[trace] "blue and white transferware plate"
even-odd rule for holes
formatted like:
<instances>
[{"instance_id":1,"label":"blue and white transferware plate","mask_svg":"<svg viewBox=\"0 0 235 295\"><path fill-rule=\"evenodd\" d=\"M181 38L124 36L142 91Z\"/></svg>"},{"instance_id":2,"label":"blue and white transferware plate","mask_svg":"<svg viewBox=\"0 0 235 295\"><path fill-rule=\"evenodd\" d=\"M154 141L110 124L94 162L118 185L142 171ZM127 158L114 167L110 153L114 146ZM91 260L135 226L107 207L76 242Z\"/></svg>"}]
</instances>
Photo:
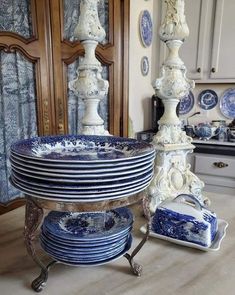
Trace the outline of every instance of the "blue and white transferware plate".
<instances>
[{"instance_id":1,"label":"blue and white transferware plate","mask_svg":"<svg viewBox=\"0 0 235 295\"><path fill-rule=\"evenodd\" d=\"M69 265L82 267L103 265L116 260L121 257L131 248L132 241L132 237L131 234L125 246L124 250L120 253L116 255L106 259L99 261L86 262L74 261L63 259L58 257L53 254L55 253L50 253L46 250L45 250L50 256L64 264L68 264Z\"/></svg>"},{"instance_id":2,"label":"blue and white transferware plate","mask_svg":"<svg viewBox=\"0 0 235 295\"><path fill-rule=\"evenodd\" d=\"M199 94L198 99L198 103L201 108L205 110L209 110L213 108L217 105L218 101L218 97L215 91L208 89L206 90L204 90Z\"/></svg>"},{"instance_id":3,"label":"blue and white transferware plate","mask_svg":"<svg viewBox=\"0 0 235 295\"><path fill-rule=\"evenodd\" d=\"M141 62L141 72L143 76L147 76L149 72L149 61L147 56L143 56L145 57L142 57Z\"/></svg>"},{"instance_id":4,"label":"blue and white transferware plate","mask_svg":"<svg viewBox=\"0 0 235 295\"><path fill-rule=\"evenodd\" d=\"M235 88L231 88L226 90L220 99L220 109L223 115L228 118L230 119L234 119L235 117Z\"/></svg>"},{"instance_id":5,"label":"blue and white transferware plate","mask_svg":"<svg viewBox=\"0 0 235 295\"><path fill-rule=\"evenodd\" d=\"M43 247L47 247L52 251L58 255L61 256L67 256L65 257L77 260L76 259L90 260L97 259L106 259L107 257L108 256L117 254L123 250L125 246L127 239L126 239L119 245L112 247L109 248L105 250L97 252L92 251L93 250L88 248L86 249L91 251L84 251L69 249L67 250L59 248L56 244L55 246L51 244L47 241L42 238L40 240Z\"/></svg>"},{"instance_id":6,"label":"blue and white transferware plate","mask_svg":"<svg viewBox=\"0 0 235 295\"><path fill-rule=\"evenodd\" d=\"M125 179L129 180L136 177L143 175L146 173L151 172L153 169L153 165L150 165L150 167L148 167L139 172L131 174L132 175L125 175L118 177L118 174L116 177L110 176L112 177L105 176L107 177L93 178L89 177L83 178L75 176L73 178L73 175L67 176L55 174L51 176L47 174L41 175L32 172L22 168L18 167L16 169L16 167L12 165L12 171L17 172L17 173L22 175L29 176L32 178L40 179L48 181L68 183L74 183L79 181L79 183L86 183L88 184L100 182L104 182L109 183L109 182L125 180Z\"/></svg>"},{"instance_id":7,"label":"blue and white transferware plate","mask_svg":"<svg viewBox=\"0 0 235 295\"><path fill-rule=\"evenodd\" d=\"M48 253L57 257L57 260L66 259L66 261L74 262L89 263L101 261L108 259L117 255L122 252L125 247L125 244L120 247L121 248L117 250L110 253L102 253L102 255L98 256L90 256L84 257L84 255L81 255L73 256L67 253L62 253L59 251L54 249L52 250L49 246L44 244L41 241L41 245L44 250Z\"/></svg>"},{"instance_id":8,"label":"blue and white transferware plate","mask_svg":"<svg viewBox=\"0 0 235 295\"><path fill-rule=\"evenodd\" d=\"M179 110L179 115L184 115L190 112L192 109L194 105L194 96L192 92L193 91L189 91L189 92L188 96L183 97L180 101Z\"/></svg>"},{"instance_id":9,"label":"blue and white transferware plate","mask_svg":"<svg viewBox=\"0 0 235 295\"><path fill-rule=\"evenodd\" d=\"M59 173L51 168L48 172L48 170L46 169L42 171L43 170L38 170L33 167L29 168L21 165L12 160L10 160L11 164L12 167L18 170L23 171L28 173L32 173L36 175L39 175L51 177L58 177L78 179L94 179L94 177L97 181L102 178L103 179L112 177L114 180L116 177L120 177L125 175L129 175L130 177L136 173L138 173L144 171L149 168L153 166L153 160L148 162L148 163L136 168L128 169L121 171L104 172L96 173L98 172L88 174L79 172L76 172L70 173L70 171L66 171L66 173Z\"/></svg>"},{"instance_id":10,"label":"blue and white transferware plate","mask_svg":"<svg viewBox=\"0 0 235 295\"><path fill-rule=\"evenodd\" d=\"M148 10L145 10L141 12L140 17L140 34L142 42L145 47L149 47L152 43L153 31L153 25L151 16Z\"/></svg>"},{"instance_id":11,"label":"blue and white transferware plate","mask_svg":"<svg viewBox=\"0 0 235 295\"><path fill-rule=\"evenodd\" d=\"M147 161L154 158L156 153L155 154L155 150L148 154L138 158L131 158L126 161L121 160L112 162L112 161L106 162L108 161L92 162L78 162L66 161L60 162L59 160L57 161L52 161L52 162L42 159L44 158L35 160L32 158L28 158L24 156L17 154L12 150L11 151L11 158L13 158L25 163L29 163L37 166L41 166L54 168L81 169L107 169L115 169L119 167L121 168L123 167L127 167Z\"/></svg>"},{"instance_id":12,"label":"blue and white transferware plate","mask_svg":"<svg viewBox=\"0 0 235 295\"><path fill-rule=\"evenodd\" d=\"M44 161L55 162L92 163L112 162L119 161L126 161L143 157L154 152L154 147L147 143L138 141L133 139L109 136L68 135L66 136L52 136L38 137L30 139L20 140L11 146L11 150L14 154L34 160L39 160L43 159Z\"/></svg>"},{"instance_id":13,"label":"blue and white transferware plate","mask_svg":"<svg viewBox=\"0 0 235 295\"><path fill-rule=\"evenodd\" d=\"M142 191L146 188L147 188L151 181L151 177L148 181L142 183L134 188L123 191L115 192L116 193L85 195L75 195L63 194L44 192L40 192L36 190L33 188L29 189L24 186L21 184L15 182L14 180L10 179L10 181L16 188L25 193L35 197L50 200L57 200L67 202L97 202L101 201L118 199L136 194Z\"/></svg>"},{"instance_id":14,"label":"blue and white transferware plate","mask_svg":"<svg viewBox=\"0 0 235 295\"><path fill-rule=\"evenodd\" d=\"M68 195L68 197L76 197L76 195L79 195L79 197L103 197L108 196L109 193L111 195L109 196L116 195L120 195L121 193L125 193L133 190L138 188L147 183L151 180L151 175L150 175L144 180L142 180L137 183L131 185L127 185L122 187L106 189L83 190L65 190L50 188L41 187L36 186L36 187L29 183L22 183L22 181L17 180L12 174L11 176L11 180L12 178L13 182L22 186L22 188L31 189L35 192L42 193L40 192L47 194L47 193L51 194L58 194L58 197L60 194L64 195Z\"/></svg>"},{"instance_id":15,"label":"blue and white transferware plate","mask_svg":"<svg viewBox=\"0 0 235 295\"><path fill-rule=\"evenodd\" d=\"M79 254L92 252L93 253L99 253L103 252L107 250L108 251L122 245L127 239L127 235L128 237L129 233L123 237L113 242L106 244L101 243L98 247L96 243L88 243L88 246L82 246L80 241L80 245L77 245L64 240L63 243L54 239L54 238L44 234L44 232L41 232L40 239L46 244L50 245L51 247L58 248L58 250L66 251L69 252L74 253L72 252L79 253Z\"/></svg>"},{"instance_id":16,"label":"blue and white transferware plate","mask_svg":"<svg viewBox=\"0 0 235 295\"><path fill-rule=\"evenodd\" d=\"M67 238L63 237L56 236L51 233L46 229L44 225L42 225L42 231L43 235L52 240L57 244L60 245L64 245L74 247L85 248L90 247L94 248L95 247L108 247L112 244L114 243L118 243L120 240L125 239L129 235L132 230L132 223L131 225L117 233L116 234L109 237L104 236L101 240L101 238L97 239L93 239L83 240L85 239L80 240L79 238L75 240L71 240L68 236Z\"/></svg>"},{"instance_id":17,"label":"blue and white transferware plate","mask_svg":"<svg viewBox=\"0 0 235 295\"><path fill-rule=\"evenodd\" d=\"M70 183L62 182L64 183L56 182L52 182L49 180L44 181L39 179L34 179L30 177L16 173L17 172L12 171L12 178L13 180L17 180L17 183L32 185L30 186L36 188L54 189L58 189L64 191L70 190L84 192L89 191L90 193L96 191L103 191L112 189L118 191L120 188L120 190L134 186L148 180L151 177L152 173L147 173L144 175L137 177L131 178L127 180L119 181L115 181L111 183L95 183L88 185L89 184L78 183L76 180L74 183Z\"/></svg>"},{"instance_id":18,"label":"blue and white transferware plate","mask_svg":"<svg viewBox=\"0 0 235 295\"><path fill-rule=\"evenodd\" d=\"M94 212L82 213L62 212L52 211L45 217L44 221L43 226L45 226L49 232L56 236L73 240L79 240L102 239L107 238L112 236L118 233L131 225L133 221L133 216L131 212L128 208L124 207L104 212Z\"/></svg>"},{"instance_id":19,"label":"blue and white transferware plate","mask_svg":"<svg viewBox=\"0 0 235 295\"><path fill-rule=\"evenodd\" d=\"M59 173L72 173L70 174L79 173L87 174L92 173L104 173L120 171L137 168L149 163L154 160L155 156L155 153L149 156L136 160L136 162L130 163L122 163L122 165L117 165L117 164L110 167L96 167L96 165L92 165L92 167L80 166L70 164L70 165L58 165L49 163L33 161L25 158L21 158L12 154L11 153L10 159L13 163L21 165L27 168L36 170Z\"/></svg>"}]
</instances>

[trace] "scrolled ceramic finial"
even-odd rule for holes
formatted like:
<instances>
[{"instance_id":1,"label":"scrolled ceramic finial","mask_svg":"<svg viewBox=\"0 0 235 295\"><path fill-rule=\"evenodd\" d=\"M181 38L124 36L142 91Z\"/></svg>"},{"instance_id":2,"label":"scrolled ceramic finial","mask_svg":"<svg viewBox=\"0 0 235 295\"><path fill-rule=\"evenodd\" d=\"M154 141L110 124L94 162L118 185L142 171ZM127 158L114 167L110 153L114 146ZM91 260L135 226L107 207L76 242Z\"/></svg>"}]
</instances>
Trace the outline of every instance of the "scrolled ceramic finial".
<instances>
[{"instance_id":1,"label":"scrolled ceramic finial","mask_svg":"<svg viewBox=\"0 0 235 295\"><path fill-rule=\"evenodd\" d=\"M165 0L165 1L167 5L167 12L164 20L160 28L159 34L162 41L167 42L165 41L174 40L179 40L183 41L189 34L189 30L188 26L186 22L186 18L184 12L184 0Z\"/></svg>"},{"instance_id":2,"label":"scrolled ceramic finial","mask_svg":"<svg viewBox=\"0 0 235 295\"><path fill-rule=\"evenodd\" d=\"M80 15L78 24L75 30L75 37L77 37L80 41L89 40L93 40L97 42L99 42L103 41L106 35L105 31L101 25L98 14L97 7L99 0L81 0L80 9Z\"/></svg>"}]
</instances>

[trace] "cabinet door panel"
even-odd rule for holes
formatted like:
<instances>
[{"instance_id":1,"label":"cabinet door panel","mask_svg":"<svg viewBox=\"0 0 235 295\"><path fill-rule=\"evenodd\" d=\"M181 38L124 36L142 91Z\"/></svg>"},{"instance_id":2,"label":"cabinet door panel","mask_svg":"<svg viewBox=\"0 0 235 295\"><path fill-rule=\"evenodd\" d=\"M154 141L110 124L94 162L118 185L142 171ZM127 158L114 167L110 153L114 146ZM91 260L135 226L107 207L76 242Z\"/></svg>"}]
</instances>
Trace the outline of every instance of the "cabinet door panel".
<instances>
[{"instance_id":1,"label":"cabinet door panel","mask_svg":"<svg viewBox=\"0 0 235 295\"><path fill-rule=\"evenodd\" d=\"M235 28L235 20L234 16L235 6L235 0L217 0L216 2L215 19L213 41L212 58L210 72L210 79L225 79L229 82L230 79L235 79L235 60L234 56L235 48L235 40L234 36Z\"/></svg>"}]
</instances>

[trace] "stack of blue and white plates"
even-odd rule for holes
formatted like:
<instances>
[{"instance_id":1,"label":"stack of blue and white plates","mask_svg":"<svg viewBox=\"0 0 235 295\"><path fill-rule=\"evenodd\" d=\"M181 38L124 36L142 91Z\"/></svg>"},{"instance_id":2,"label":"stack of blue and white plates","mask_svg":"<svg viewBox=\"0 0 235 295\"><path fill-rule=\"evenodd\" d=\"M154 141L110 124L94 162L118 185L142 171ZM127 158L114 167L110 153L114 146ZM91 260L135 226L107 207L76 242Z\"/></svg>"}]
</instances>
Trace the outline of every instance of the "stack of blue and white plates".
<instances>
[{"instance_id":1,"label":"stack of blue and white plates","mask_svg":"<svg viewBox=\"0 0 235 295\"><path fill-rule=\"evenodd\" d=\"M115 199L135 194L145 189L149 184L153 175L155 151L152 145L132 139L108 136L88 136L84 135L72 136L56 136L40 137L29 139L19 141L12 145L10 158L12 170L11 181L14 186L26 194L40 198L54 200L80 202L91 202Z\"/></svg>"},{"instance_id":2,"label":"stack of blue and white plates","mask_svg":"<svg viewBox=\"0 0 235 295\"><path fill-rule=\"evenodd\" d=\"M40 239L42 248L52 257L57 260L66 264L84 266L105 264L118 258L125 254L130 249L132 240L131 233L133 218L131 211L125 207L105 212L81 213L68 213L51 211L45 219L43 224Z\"/></svg>"}]
</instances>

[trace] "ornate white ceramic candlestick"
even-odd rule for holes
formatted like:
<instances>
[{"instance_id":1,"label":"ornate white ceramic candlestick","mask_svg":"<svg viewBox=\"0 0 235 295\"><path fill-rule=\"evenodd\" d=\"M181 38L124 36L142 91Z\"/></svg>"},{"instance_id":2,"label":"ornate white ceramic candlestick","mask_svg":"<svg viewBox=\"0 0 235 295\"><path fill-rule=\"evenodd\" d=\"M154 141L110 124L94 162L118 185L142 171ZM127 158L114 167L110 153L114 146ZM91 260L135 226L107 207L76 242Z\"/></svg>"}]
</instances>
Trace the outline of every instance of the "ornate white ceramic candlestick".
<instances>
[{"instance_id":1,"label":"ornate white ceramic candlestick","mask_svg":"<svg viewBox=\"0 0 235 295\"><path fill-rule=\"evenodd\" d=\"M181 193L189 193L195 195L201 202L203 199L202 194L203 182L195 175L190 170L190 166L187 162L187 154L193 151L194 147L191 143L192 141L191 137L188 137L185 132L181 130L181 123L176 113L176 108L181 98L188 94L190 89L194 87L194 82L186 78L186 68L179 56L179 50L185 39L189 34L189 30L185 20L184 9L184 0L166 0L167 6L166 16L160 30L160 39L165 42L169 50L169 54L161 69L161 77L154 82L153 87L155 88L157 96L161 98L163 102L165 110L164 114L159 122L159 131L155 136L153 140L157 153L155 167L155 175L147 191L148 194L151 198L151 211L154 212L158 204L165 199L172 199Z\"/></svg>"},{"instance_id":2,"label":"ornate white ceramic candlestick","mask_svg":"<svg viewBox=\"0 0 235 295\"><path fill-rule=\"evenodd\" d=\"M89 135L95 134L96 135L109 135L108 131L104 129L104 122L98 113L98 107L100 100L104 98L108 93L109 83L107 80L102 79L102 67L95 55L95 51L99 41L100 43L105 37L105 32L100 23L98 15L98 9L97 7L99 0L81 0L79 21L75 31L75 35L81 42L85 50L85 56L81 60L77 72L77 79L69 83L69 87L77 94L79 98L83 99L85 103L85 114L82 121L83 127L82 133Z\"/></svg>"}]
</instances>

